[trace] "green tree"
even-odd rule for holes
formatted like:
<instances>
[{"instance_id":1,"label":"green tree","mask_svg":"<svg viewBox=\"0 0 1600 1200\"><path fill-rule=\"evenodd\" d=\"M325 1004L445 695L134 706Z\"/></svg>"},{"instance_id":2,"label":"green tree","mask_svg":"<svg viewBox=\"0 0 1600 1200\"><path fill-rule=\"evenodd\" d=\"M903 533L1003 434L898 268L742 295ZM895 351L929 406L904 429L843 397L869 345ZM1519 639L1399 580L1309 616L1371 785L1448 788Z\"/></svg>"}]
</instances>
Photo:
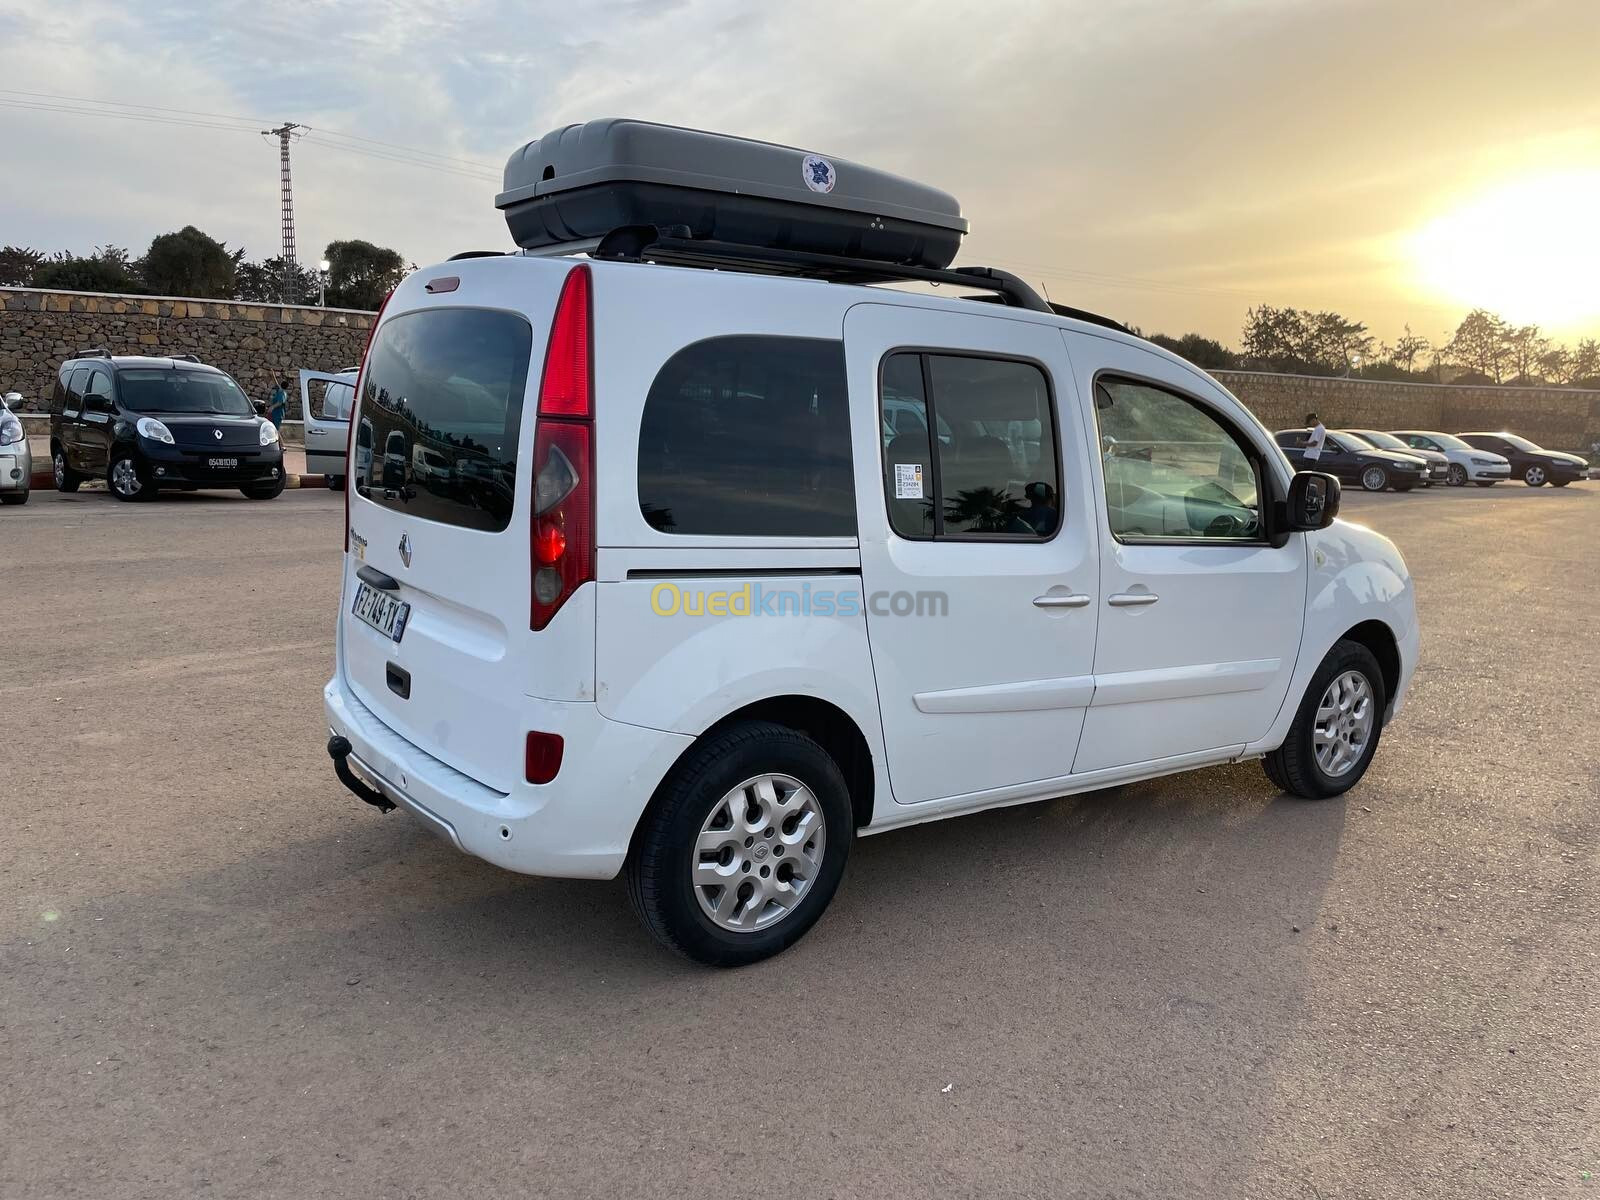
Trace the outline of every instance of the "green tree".
<instances>
[{"instance_id":1,"label":"green tree","mask_svg":"<svg viewBox=\"0 0 1600 1200\"><path fill-rule=\"evenodd\" d=\"M1448 360L1463 366L1470 372L1482 376L1495 383L1503 383L1508 360L1507 326L1501 317L1482 309L1473 309L1462 321L1444 350Z\"/></svg>"},{"instance_id":2,"label":"green tree","mask_svg":"<svg viewBox=\"0 0 1600 1200\"><path fill-rule=\"evenodd\" d=\"M326 302L330 306L375 311L386 297L402 280L406 272L405 261L398 252L361 240L329 242L324 255L330 265Z\"/></svg>"},{"instance_id":3,"label":"green tree","mask_svg":"<svg viewBox=\"0 0 1600 1200\"><path fill-rule=\"evenodd\" d=\"M243 256L243 250L230 253L224 244L213 239L190 224L177 232L160 235L153 239L139 266L146 284L156 294L208 298L233 298L235 287L235 272Z\"/></svg>"},{"instance_id":4,"label":"green tree","mask_svg":"<svg viewBox=\"0 0 1600 1200\"><path fill-rule=\"evenodd\" d=\"M1206 370L1229 369L1238 366L1239 355L1216 340L1204 337L1196 333L1187 333L1176 339L1162 334L1152 334L1148 340Z\"/></svg>"},{"instance_id":5,"label":"green tree","mask_svg":"<svg viewBox=\"0 0 1600 1200\"><path fill-rule=\"evenodd\" d=\"M281 255L272 258L251 262L241 262L235 272L235 299L259 302L301 304L316 304L319 292L319 281L316 272L295 264L286 289L285 262Z\"/></svg>"},{"instance_id":6,"label":"green tree","mask_svg":"<svg viewBox=\"0 0 1600 1200\"><path fill-rule=\"evenodd\" d=\"M1387 352L1385 357L1397 367L1408 373L1417 370L1417 359L1433 348L1427 338L1413 335L1408 323L1404 327L1404 333Z\"/></svg>"},{"instance_id":7,"label":"green tree","mask_svg":"<svg viewBox=\"0 0 1600 1200\"><path fill-rule=\"evenodd\" d=\"M79 257L67 252L58 252L36 268L33 274L32 286L40 288L121 293L142 293L144 288L125 249L107 245L98 248L92 257Z\"/></svg>"},{"instance_id":8,"label":"green tree","mask_svg":"<svg viewBox=\"0 0 1600 1200\"><path fill-rule=\"evenodd\" d=\"M12 286L25 287L30 285L36 270L47 260L44 253L29 248L7 245L0 249L0 286Z\"/></svg>"},{"instance_id":9,"label":"green tree","mask_svg":"<svg viewBox=\"0 0 1600 1200\"><path fill-rule=\"evenodd\" d=\"M1600 342L1593 338L1587 338L1581 340L1572 350L1567 369L1566 383L1577 387L1600 388Z\"/></svg>"}]
</instances>

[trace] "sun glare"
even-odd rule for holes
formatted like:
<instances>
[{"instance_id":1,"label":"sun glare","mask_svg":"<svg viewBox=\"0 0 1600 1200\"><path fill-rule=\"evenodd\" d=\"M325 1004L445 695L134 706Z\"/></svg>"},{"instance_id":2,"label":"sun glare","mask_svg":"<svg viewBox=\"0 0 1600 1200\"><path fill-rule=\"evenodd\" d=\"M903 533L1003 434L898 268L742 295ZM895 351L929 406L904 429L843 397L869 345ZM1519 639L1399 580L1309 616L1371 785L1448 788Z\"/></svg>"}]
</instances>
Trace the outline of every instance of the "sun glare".
<instances>
[{"instance_id":1,"label":"sun glare","mask_svg":"<svg viewBox=\"0 0 1600 1200\"><path fill-rule=\"evenodd\" d=\"M1425 225L1410 238L1409 249L1416 277L1423 286L1452 303L1489 309L1512 321L1541 324L1555 330L1574 329L1600 321L1600 170L1583 170L1540 176L1496 186Z\"/></svg>"}]
</instances>

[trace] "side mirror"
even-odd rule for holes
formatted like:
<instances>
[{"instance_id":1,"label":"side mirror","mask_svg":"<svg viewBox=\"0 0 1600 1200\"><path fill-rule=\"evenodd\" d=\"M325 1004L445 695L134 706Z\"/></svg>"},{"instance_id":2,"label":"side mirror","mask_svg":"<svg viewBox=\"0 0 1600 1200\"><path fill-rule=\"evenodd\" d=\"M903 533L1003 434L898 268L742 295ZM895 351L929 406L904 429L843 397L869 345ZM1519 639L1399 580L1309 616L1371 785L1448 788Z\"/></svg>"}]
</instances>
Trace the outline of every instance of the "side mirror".
<instances>
[{"instance_id":1,"label":"side mirror","mask_svg":"<svg viewBox=\"0 0 1600 1200\"><path fill-rule=\"evenodd\" d=\"M1325 472L1305 471L1294 475L1290 483L1286 505L1287 513L1287 530L1293 532L1307 532L1327 528L1337 516L1340 508L1340 483L1336 477Z\"/></svg>"},{"instance_id":2,"label":"side mirror","mask_svg":"<svg viewBox=\"0 0 1600 1200\"><path fill-rule=\"evenodd\" d=\"M265 401L258 399L252 401L255 412L259 415L265 416L267 412L267 405Z\"/></svg>"},{"instance_id":3,"label":"side mirror","mask_svg":"<svg viewBox=\"0 0 1600 1200\"><path fill-rule=\"evenodd\" d=\"M23 402L24 398L22 394L18 392L13 391L5 393L4 398L4 402L7 407L14 407L18 406Z\"/></svg>"}]
</instances>

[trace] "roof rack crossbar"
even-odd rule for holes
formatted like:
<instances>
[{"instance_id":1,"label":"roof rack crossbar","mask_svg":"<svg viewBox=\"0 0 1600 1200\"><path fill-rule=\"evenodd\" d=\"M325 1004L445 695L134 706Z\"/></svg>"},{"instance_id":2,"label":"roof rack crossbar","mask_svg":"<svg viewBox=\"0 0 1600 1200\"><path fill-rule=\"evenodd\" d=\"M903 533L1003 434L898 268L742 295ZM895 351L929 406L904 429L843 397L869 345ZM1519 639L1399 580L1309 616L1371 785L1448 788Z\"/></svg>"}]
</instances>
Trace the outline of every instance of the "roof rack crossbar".
<instances>
[{"instance_id":1,"label":"roof rack crossbar","mask_svg":"<svg viewBox=\"0 0 1600 1200\"><path fill-rule=\"evenodd\" d=\"M986 267L939 269L810 252L691 238L687 227L626 226L607 234L593 252L593 257L627 260L651 260L672 265L711 265L769 273L790 274L838 282L867 283L914 281L969 287L994 292L1008 305L1050 314L1053 308L1021 279L1001 269Z\"/></svg>"}]
</instances>

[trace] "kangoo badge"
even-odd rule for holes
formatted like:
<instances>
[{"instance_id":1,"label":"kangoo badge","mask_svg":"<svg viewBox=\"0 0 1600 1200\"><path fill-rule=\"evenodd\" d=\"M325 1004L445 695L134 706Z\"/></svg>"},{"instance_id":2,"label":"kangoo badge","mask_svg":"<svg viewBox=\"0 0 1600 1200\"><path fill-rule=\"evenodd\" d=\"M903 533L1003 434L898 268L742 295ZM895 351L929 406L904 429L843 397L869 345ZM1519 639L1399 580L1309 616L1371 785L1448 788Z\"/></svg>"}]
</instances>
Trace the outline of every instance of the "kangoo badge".
<instances>
[{"instance_id":1,"label":"kangoo badge","mask_svg":"<svg viewBox=\"0 0 1600 1200\"><path fill-rule=\"evenodd\" d=\"M836 172L832 163L820 156L808 155L803 159L802 174L807 187L814 192L829 193L833 190L836 182Z\"/></svg>"}]
</instances>

